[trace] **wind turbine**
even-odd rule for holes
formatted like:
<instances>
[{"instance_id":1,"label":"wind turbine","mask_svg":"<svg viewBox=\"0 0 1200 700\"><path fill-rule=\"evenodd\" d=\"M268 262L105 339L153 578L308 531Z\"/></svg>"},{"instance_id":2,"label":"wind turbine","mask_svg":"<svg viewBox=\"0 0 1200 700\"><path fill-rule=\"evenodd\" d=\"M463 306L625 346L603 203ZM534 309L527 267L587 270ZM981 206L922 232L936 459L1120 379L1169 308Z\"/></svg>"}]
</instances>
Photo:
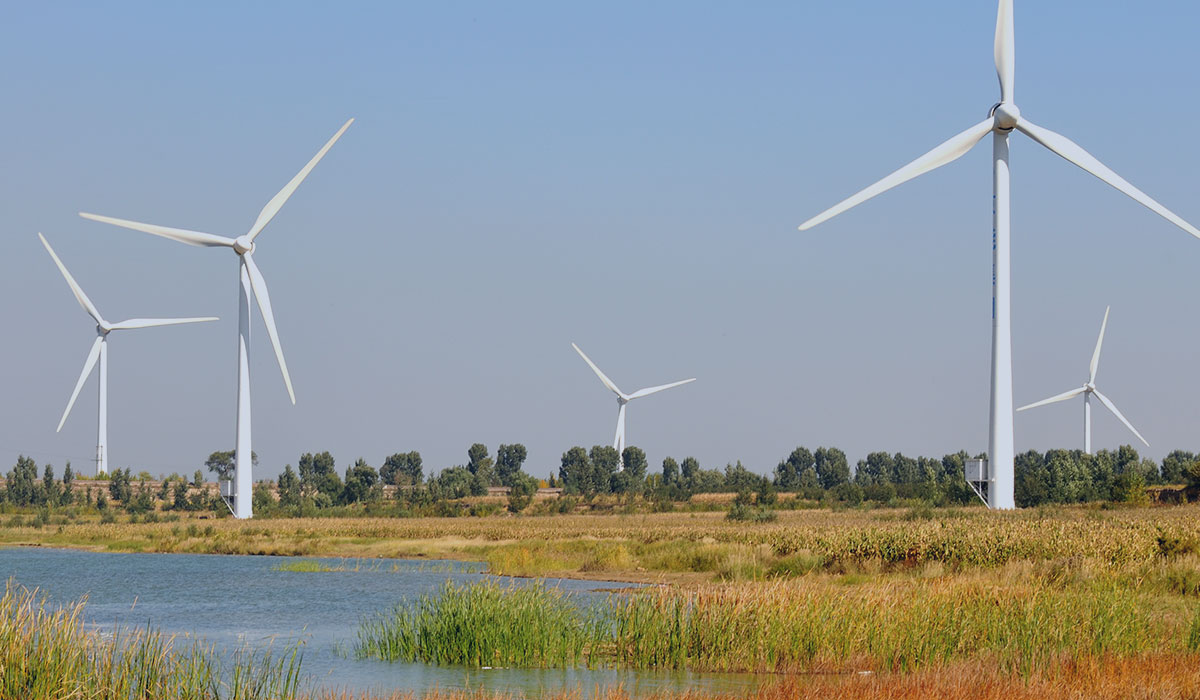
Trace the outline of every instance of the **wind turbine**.
<instances>
[{"instance_id":1,"label":"wind turbine","mask_svg":"<svg viewBox=\"0 0 1200 700\"><path fill-rule=\"evenodd\" d=\"M1036 125L1024 118L1014 101L1015 50L1012 0L1000 0L994 44L994 57L1001 90L1000 102L992 107L986 119L960 133L879 181L802 224L800 230L809 229L893 187L958 159L991 132L993 137L993 239L991 384L988 457L990 482L987 497L989 508L1014 509L1013 430L1010 293L1010 210L1009 136L1015 128L1051 151L1102 180L1196 237L1200 238L1200 231L1133 186L1066 137Z\"/></svg>"},{"instance_id":2,"label":"wind turbine","mask_svg":"<svg viewBox=\"0 0 1200 700\"><path fill-rule=\"evenodd\" d=\"M623 452L625 445L625 424L626 406L630 401L695 381L695 377L673 383L641 389L630 394L623 393L596 365L576 344L572 343L572 346L591 368L606 387L616 394L619 408L616 429L613 446L619 454Z\"/></svg>"},{"instance_id":3,"label":"wind turbine","mask_svg":"<svg viewBox=\"0 0 1200 700\"><path fill-rule=\"evenodd\" d=\"M198 247L223 247L232 249L239 257L238 385L235 454L235 479L231 511L236 518L252 518L252 487L251 409L248 355L250 347L250 298L254 297L259 308L291 401L295 405L295 396L279 339L266 283L252 256L256 246L255 239L275 216L305 178L354 120L350 118L303 168L264 207L248 232L236 238L125 220L80 212L82 217L160 236Z\"/></svg>"},{"instance_id":4,"label":"wind turbine","mask_svg":"<svg viewBox=\"0 0 1200 700\"><path fill-rule=\"evenodd\" d=\"M1082 394L1084 395L1084 450L1087 454L1091 454L1091 410L1090 399L1093 394L1106 407L1149 448L1149 444L1108 398L1097 389L1095 383L1101 349L1109 314L1110 306L1106 310L1099 336L1091 359L1089 380L1082 387L1015 409L1021 411L1040 406L1067 400Z\"/></svg>"},{"instance_id":5,"label":"wind turbine","mask_svg":"<svg viewBox=\"0 0 1200 700\"><path fill-rule=\"evenodd\" d=\"M85 382L95 367L99 364L98 417L96 458L98 475L107 474L107 337L113 330L124 330L212 321L219 320L215 317L153 319L136 318L114 323L106 321L64 265L43 235L39 231L38 236L65 279L82 308L89 314L96 323L97 336L85 361L82 372L75 386L56 431L61 430Z\"/></svg>"}]
</instances>

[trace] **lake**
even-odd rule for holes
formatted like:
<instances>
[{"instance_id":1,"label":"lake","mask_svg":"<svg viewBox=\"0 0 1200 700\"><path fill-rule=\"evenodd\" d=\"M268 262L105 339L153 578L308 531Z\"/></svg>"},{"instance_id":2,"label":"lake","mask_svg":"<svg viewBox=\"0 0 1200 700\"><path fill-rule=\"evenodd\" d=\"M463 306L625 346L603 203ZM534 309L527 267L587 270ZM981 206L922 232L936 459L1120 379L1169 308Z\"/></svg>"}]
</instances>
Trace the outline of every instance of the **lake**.
<instances>
[{"instance_id":1,"label":"lake","mask_svg":"<svg viewBox=\"0 0 1200 700\"><path fill-rule=\"evenodd\" d=\"M261 647L274 643L276 650L291 642L302 642L303 671L314 686L361 691L487 690L535 695L566 689L590 696L595 690L619 686L635 696L670 690L744 691L758 684L752 675L643 672L608 669L484 669L353 659L351 655L359 620L409 598L433 591L446 581L465 582L497 578L480 573L483 564L428 560L354 560L260 556L100 553L40 548L0 548L0 577L43 591L56 604L87 597L86 618L96 629L107 633L118 627L153 627L165 632L202 639L226 655L242 646ZM548 579L544 582L586 600L608 594L600 591L632 587L626 583ZM298 561L313 561L346 571L299 572L278 569ZM518 585L532 585L529 579L504 579Z\"/></svg>"}]
</instances>

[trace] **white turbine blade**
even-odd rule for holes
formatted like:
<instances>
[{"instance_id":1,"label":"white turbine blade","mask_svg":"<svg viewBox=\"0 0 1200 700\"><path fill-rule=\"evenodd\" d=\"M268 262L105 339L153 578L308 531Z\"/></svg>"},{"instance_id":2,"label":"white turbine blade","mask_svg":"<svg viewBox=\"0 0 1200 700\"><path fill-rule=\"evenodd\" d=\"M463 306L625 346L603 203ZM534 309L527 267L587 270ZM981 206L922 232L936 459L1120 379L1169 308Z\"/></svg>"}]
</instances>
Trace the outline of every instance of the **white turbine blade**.
<instances>
[{"instance_id":1,"label":"white turbine blade","mask_svg":"<svg viewBox=\"0 0 1200 700\"><path fill-rule=\"evenodd\" d=\"M279 340L268 292L265 280L253 260L251 254L247 253L242 256L243 265L245 264L249 275L254 294L265 323L291 402L295 405L295 397L290 377Z\"/></svg>"},{"instance_id":2,"label":"white turbine blade","mask_svg":"<svg viewBox=\"0 0 1200 700\"><path fill-rule=\"evenodd\" d=\"M1013 13L1012 0L999 0L994 49L994 55L996 67L1001 89L1001 102L1011 102L1013 98L1015 75L1015 53Z\"/></svg>"},{"instance_id":3,"label":"white turbine blade","mask_svg":"<svg viewBox=\"0 0 1200 700\"><path fill-rule=\"evenodd\" d=\"M800 225L799 230L806 230L831 218L883 192L929 171L950 163L965 154L984 136L992 131L994 121L991 117L960 133L879 181Z\"/></svg>"},{"instance_id":4,"label":"white turbine blade","mask_svg":"<svg viewBox=\"0 0 1200 700\"><path fill-rule=\"evenodd\" d=\"M1148 447L1150 446L1143 436L1139 433L1108 398L1098 391L1093 392L1100 401L1140 440Z\"/></svg>"},{"instance_id":5,"label":"white turbine blade","mask_svg":"<svg viewBox=\"0 0 1200 700\"><path fill-rule=\"evenodd\" d=\"M99 325L104 326L105 322L96 308L56 254L44 236L39 232L39 238L66 280L75 297L82 307Z\"/></svg>"},{"instance_id":6,"label":"white turbine blade","mask_svg":"<svg viewBox=\"0 0 1200 700\"><path fill-rule=\"evenodd\" d=\"M572 346L591 368L600 379L605 386L622 398L625 396L619 389L596 365L576 344L572 343Z\"/></svg>"},{"instance_id":7,"label":"white turbine blade","mask_svg":"<svg viewBox=\"0 0 1200 700\"><path fill-rule=\"evenodd\" d=\"M334 135L291 181L280 190L264 207L247 235L251 241L259 234L274 217L315 166L355 120L351 117Z\"/></svg>"},{"instance_id":8,"label":"white turbine blade","mask_svg":"<svg viewBox=\"0 0 1200 700\"><path fill-rule=\"evenodd\" d=\"M150 327L164 326L186 324L219 320L218 317L194 317L192 318L178 318L146 319L138 318L125 320L117 323L111 324L110 329L117 330L136 329Z\"/></svg>"},{"instance_id":9,"label":"white turbine blade","mask_svg":"<svg viewBox=\"0 0 1200 700\"><path fill-rule=\"evenodd\" d=\"M1100 331L1097 343L1095 347L1090 366L1090 376L1089 383L1094 383L1096 378L1103 339L1105 334L1106 326L1111 306L1107 307Z\"/></svg>"},{"instance_id":10,"label":"white turbine blade","mask_svg":"<svg viewBox=\"0 0 1200 700\"><path fill-rule=\"evenodd\" d=\"M1033 124L1022 117L1016 128L1047 148L1102 180L1199 239L1200 230L1190 224L1129 183L1065 136Z\"/></svg>"},{"instance_id":11,"label":"white turbine blade","mask_svg":"<svg viewBox=\"0 0 1200 700\"><path fill-rule=\"evenodd\" d=\"M80 216L86 219L114 225L163 237L191 245L203 247L232 247L235 239L212 234L137 222L81 212Z\"/></svg>"},{"instance_id":12,"label":"white turbine blade","mask_svg":"<svg viewBox=\"0 0 1200 700\"><path fill-rule=\"evenodd\" d=\"M1067 400L1085 392L1087 387L1081 387L1016 409L1018 411L1022 411L1036 407L1053 403Z\"/></svg>"},{"instance_id":13,"label":"white turbine blade","mask_svg":"<svg viewBox=\"0 0 1200 700\"><path fill-rule=\"evenodd\" d=\"M60 431L66 420L81 390L83 385L94 368L98 360L103 340L103 336L98 336L94 342L88 355L81 374L75 386L68 403L56 430L56 432Z\"/></svg>"},{"instance_id":14,"label":"white turbine blade","mask_svg":"<svg viewBox=\"0 0 1200 700\"><path fill-rule=\"evenodd\" d=\"M697 379L694 378L684 380L675 382L668 384L646 388L633 392L629 397L630 400L643 397L678 386L692 382Z\"/></svg>"}]
</instances>

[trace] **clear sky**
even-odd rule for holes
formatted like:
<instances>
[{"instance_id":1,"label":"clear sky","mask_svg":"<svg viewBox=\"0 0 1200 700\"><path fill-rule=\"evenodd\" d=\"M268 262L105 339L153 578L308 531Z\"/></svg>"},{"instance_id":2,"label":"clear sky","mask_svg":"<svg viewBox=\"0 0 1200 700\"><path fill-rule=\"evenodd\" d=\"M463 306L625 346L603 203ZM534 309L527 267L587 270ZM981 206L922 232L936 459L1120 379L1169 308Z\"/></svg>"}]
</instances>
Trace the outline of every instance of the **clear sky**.
<instances>
[{"instance_id":1,"label":"clear sky","mask_svg":"<svg viewBox=\"0 0 1200 700\"><path fill-rule=\"evenodd\" d=\"M545 477L568 447L611 442L616 402L569 347L574 340L626 391L694 376L698 382L630 404L627 442L645 448L655 470L663 457L694 455L709 468L737 460L766 473L796 445L842 447L853 461L874 450L934 455L986 449L990 328L990 146L803 234L796 225L986 116L999 94L992 60L994 0L921 0L905 3L852 1L817 3L618 2L292 3L8 3L0 12L0 218L0 294L6 333L0 372L0 469L21 453L91 473L95 438L96 378L90 379L61 434L54 429L95 335L35 235L42 230L105 317L220 315L218 323L119 333L110 338L109 453L112 467L191 473L211 451L233 447L237 268L235 256L82 220L80 210L236 236L348 117L358 119L258 240L255 257L268 282L298 401L291 407L256 310L253 324L254 445L268 477L306 451L331 450L340 470L361 456L376 467L390 452L420 450L428 471L464 462L469 443L524 442L529 472ZM1151 442L1150 457L1195 444L1200 242L1019 134L1012 139L1014 400L1021 405L1082 384L1105 305L1113 306L1097 384ZM1195 37L1200 5L1184 1L1017 0L1017 101L1028 118L1066 135L1181 216L1200 225ZM1082 446L1082 405L1075 401L1017 415L1017 449ZM1093 439L1099 449L1136 440L1098 406Z\"/></svg>"}]
</instances>

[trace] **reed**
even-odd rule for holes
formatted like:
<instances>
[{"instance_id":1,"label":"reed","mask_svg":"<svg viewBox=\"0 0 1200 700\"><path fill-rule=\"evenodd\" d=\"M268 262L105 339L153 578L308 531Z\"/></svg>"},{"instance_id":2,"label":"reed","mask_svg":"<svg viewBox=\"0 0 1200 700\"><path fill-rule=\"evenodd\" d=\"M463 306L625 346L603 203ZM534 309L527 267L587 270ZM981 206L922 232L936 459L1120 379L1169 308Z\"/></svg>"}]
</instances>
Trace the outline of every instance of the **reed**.
<instances>
[{"instance_id":1,"label":"reed","mask_svg":"<svg viewBox=\"0 0 1200 700\"><path fill-rule=\"evenodd\" d=\"M210 649L195 643L177 644L177 639L148 628L114 634L108 639L86 629L83 622L84 600L57 607L49 605L45 597L9 581L0 600L0 700L63 700L69 698L101 698L117 700L141 700L176 698L184 700L259 700L291 698L301 695L299 650L295 647L278 656L270 650L240 651L230 663L222 664Z\"/></svg>"},{"instance_id":2,"label":"reed","mask_svg":"<svg viewBox=\"0 0 1200 700\"><path fill-rule=\"evenodd\" d=\"M690 591L662 588L632 594L612 594L601 604L583 607L559 591L541 586L504 588L494 583L453 584L365 621L358 632L358 656L480 666L551 666L606 665L644 669L682 669L705 671L797 672L861 670L907 672L954 662L983 659L1007 671L1027 676L1064 661L1091 656L1126 657L1153 652L1187 652L1200 634L1200 617L1122 588L1062 588L1048 583L999 588L991 582L935 580L859 587L828 585L798 586L790 582L706 586Z\"/></svg>"}]
</instances>

